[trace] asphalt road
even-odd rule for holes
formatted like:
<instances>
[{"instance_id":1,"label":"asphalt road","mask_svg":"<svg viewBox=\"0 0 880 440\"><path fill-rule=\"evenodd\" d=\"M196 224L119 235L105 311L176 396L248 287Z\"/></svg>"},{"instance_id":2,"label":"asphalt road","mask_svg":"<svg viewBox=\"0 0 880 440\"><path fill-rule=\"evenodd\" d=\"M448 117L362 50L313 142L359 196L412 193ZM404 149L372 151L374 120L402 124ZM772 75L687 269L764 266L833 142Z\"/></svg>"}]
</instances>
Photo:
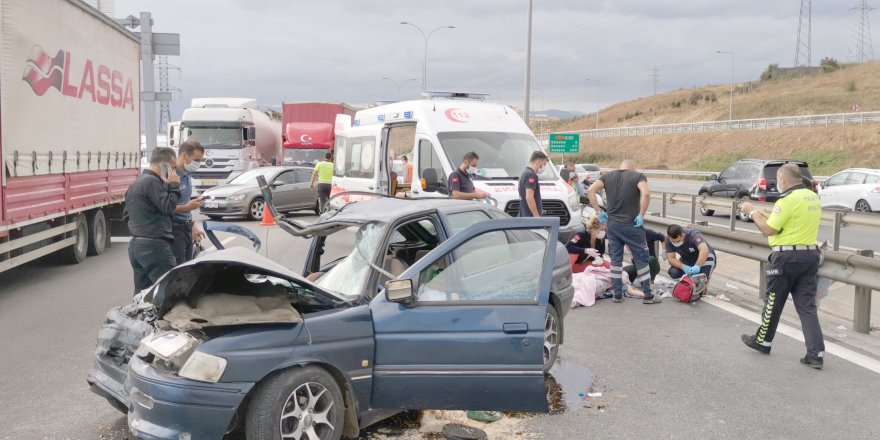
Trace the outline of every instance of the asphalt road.
<instances>
[{"instance_id":1,"label":"asphalt road","mask_svg":"<svg viewBox=\"0 0 880 440\"><path fill-rule=\"evenodd\" d=\"M857 227L844 227L841 232L841 246L856 249L871 249L880 255L880 235L875 231ZM677 180L649 178L649 183L652 193L659 193L663 192L685 194L698 194L702 182L687 180ZM708 217L702 216L697 210L696 217L697 221L707 221L712 225L728 228L730 220L730 211L715 211L713 216ZM677 217L690 220L690 206L685 204L667 204L667 215L671 217ZM824 224L820 226L819 239L833 241L832 228ZM758 231L754 224L738 220L736 224L737 229ZM660 213L661 209L661 203L653 199L649 211Z\"/></svg>"},{"instance_id":2,"label":"asphalt road","mask_svg":"<svg viewBox=\"0 0 880 440\"><path fill-rule=\"evenodd\" d=\"M634 300L617 305L602 300L593 308L571 310L566 321L566 343L561 350L562 361L586 370L596 378L592 390L602 392L604 397L567 405L569 410L559 415L541 415L517 420L516 429L539 438L841 438L861 439L880 438L880 420L875 416L880 385L877 374L830 354L824 371L813 371L797 363L804 345L788 337L778 335L772 356L762 356L743 347L738 334L755 330L752 323L707 304L685 305L667 300L662 304L647 307ZM115 243L103 256L91 257L80 265L31 264L0 274L0 353L0 439L129 439L124 416L88 390L85 378L91 363L97 330L109 308L130 301L132 284L125 243ZM268 241L268 256L291 268L301 268L307 242L290 237L278 228L263 228L252 222L240 222ZM562 387L569 399L585 389ZM228 246L246 245L236 238Z\"/></svg>"}]
</instances>

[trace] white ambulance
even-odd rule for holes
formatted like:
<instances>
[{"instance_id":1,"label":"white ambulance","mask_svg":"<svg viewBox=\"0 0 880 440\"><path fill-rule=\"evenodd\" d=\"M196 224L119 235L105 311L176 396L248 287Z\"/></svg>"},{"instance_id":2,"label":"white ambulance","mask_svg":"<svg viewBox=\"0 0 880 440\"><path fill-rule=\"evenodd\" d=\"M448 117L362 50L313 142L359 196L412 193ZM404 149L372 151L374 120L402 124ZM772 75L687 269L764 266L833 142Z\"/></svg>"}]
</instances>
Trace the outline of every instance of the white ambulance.
<instances>
[{"instance_id":1,"label":"white ambulance","mask_svg":"<svg viewBox=\"0 0 880 440\"><path fill-rule=\"evenodd\" d=\"M518 179L529 164L531 153L542 150L533 133L514 110L501 104L485 102L486 95L430 92L422 100L398 102L358 111L355 116L337 115L335 133L333 195L345 192L365 192L391 195L389 163L412 151L413 179L409 195L414 198L449 198L448 177L461 163L465 154L474 150L479 156L479 166L473 181L476 188L490 194L498 208L513 216L519 211ZM565 240L582 228L579 198L574 190L562 180L551 163L539 175L544 215L560 217L560 239ZM345 200L355 201L366 196L350 195Z\"/></svg>"}]
</instances>

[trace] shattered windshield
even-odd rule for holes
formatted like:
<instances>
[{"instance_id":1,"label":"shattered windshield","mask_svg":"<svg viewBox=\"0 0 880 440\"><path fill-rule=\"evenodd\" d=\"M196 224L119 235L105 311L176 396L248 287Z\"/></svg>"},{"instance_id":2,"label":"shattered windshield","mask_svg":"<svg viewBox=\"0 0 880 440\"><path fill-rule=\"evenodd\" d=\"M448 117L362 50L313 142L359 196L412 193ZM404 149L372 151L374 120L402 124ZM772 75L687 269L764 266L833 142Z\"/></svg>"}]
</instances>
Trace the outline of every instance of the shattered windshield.
<instances>
[{"instance_id":1,"label":"shattered windshield","mask_svg":"<svg viewBox=\"0 0 880 440\"><path fill-rule=\"evenodd\" d=\"M369 280L371 272L371 265L363 258L373 259L378 245L384 234L385 224L381 223L371 223L363 226L357 231L354 245L348 255L315 282L317 286L350 300L354 299L362 295L365 285Z\"/></svg>"}]
</instances>

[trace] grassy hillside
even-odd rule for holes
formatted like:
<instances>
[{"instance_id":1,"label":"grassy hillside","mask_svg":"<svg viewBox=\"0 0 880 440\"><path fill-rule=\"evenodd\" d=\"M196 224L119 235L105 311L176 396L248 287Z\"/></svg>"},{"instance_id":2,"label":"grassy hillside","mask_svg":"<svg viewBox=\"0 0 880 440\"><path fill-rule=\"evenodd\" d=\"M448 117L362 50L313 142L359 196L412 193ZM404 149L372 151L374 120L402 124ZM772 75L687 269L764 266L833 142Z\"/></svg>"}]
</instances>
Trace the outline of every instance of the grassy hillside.
<instances>
[{"instance_id":1,"label":"grassy hillside","mask_svg":"<svg viewBox=\"0 0 880 440\"><path fill-rule=\"evenodd\" d=\"M730 162L743 157L800 159L808 161L816 174L828 174L850 166L880 167L880 123L863 127L836 127L789 128L772 130L609 138L591 140L579 160L612 166L622 158L635 158L643 168L718 170ZM862 111L880 110L880 62L845 66L840 70L803 77L788 77L735 85L734 106L734 119L851 112L853 104L858 104ZM727 120L729 85L709 85L690 89L684 89L616 104L600 111L600 127L609 127L720 120ZM592 129L595 124L595 113L574 120L562 121L549 127L551 131Z\"/></svg>"}]
</instances>

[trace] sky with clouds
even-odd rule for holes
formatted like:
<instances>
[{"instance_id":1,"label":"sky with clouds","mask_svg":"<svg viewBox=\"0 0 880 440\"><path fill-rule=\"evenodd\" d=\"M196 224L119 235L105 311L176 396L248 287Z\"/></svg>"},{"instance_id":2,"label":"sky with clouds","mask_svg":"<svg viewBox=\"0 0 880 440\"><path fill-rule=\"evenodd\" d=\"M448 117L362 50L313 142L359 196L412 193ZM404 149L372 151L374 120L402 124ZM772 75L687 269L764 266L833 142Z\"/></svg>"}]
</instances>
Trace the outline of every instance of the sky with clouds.
<instances>
[{"instance_id":1,"label":"sky with clouds","mask_svg":"<svg viewBox=\"0 0 880 440\"><path fill-rule=\"evenodd\" d=\"M278 105L284 101L339 101L363 105L396 98L397 88L385 76L401 82L401 99L418 97L425 44L420 32L400 21L413 22L426 31L451 24L455 29L441 29L431 36L428 48L428 89L487 92L494 101L522 106L528 0L149 0L116 0L115 16L122 17L148 9L153 15L155 32L181 33L181 56L169 60L182 70L170 72L171 84L181 89L172 106L172 119L177 119L192 97L231 96L258 98L260 105ZM735 51L735 81L755 80L769 63L793 64L800 0L534 0L533 21L532 110L555 108L588 112L602 106L652 93L651 67L657 66L660 76L659 91L729 81L730 56L716 54L716 50ZM813 1L812 63L828 56L846 61L853 33L856 0Z\"/></svg>"}]
</instances>

